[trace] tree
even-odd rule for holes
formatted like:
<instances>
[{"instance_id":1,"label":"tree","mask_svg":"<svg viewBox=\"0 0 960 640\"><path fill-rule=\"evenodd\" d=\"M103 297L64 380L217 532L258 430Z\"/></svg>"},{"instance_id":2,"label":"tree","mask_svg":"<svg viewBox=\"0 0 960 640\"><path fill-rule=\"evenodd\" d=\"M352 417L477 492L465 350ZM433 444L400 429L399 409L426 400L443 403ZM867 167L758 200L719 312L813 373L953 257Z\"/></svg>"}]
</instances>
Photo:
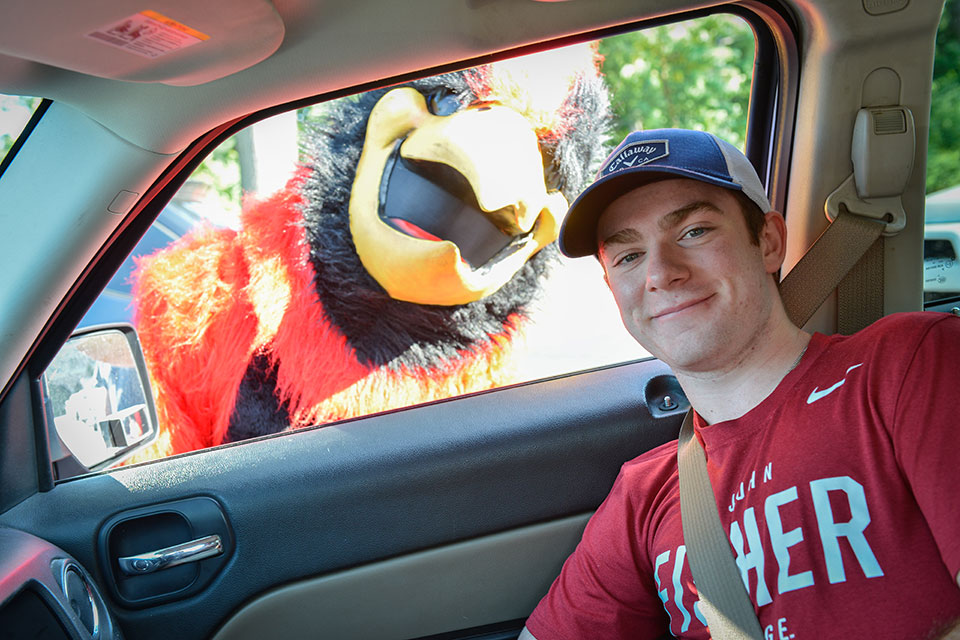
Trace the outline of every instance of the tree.
<instances>
[{"instance_id":1,"label":"tree","mask_svg":"<svg viewBox=\"0 0 960 640\"><path fill-rule=\"evenodd\" d=\"M960 2L949 0L946 4L938 29L934 64L926 181L926 190L928 194L960 183Z\"/></svg>"},{"instance_id":2,"label":"tree","mask_svg":"<svg viewBox=\"0 0 960 640\"><path fill-rule=\"evenodd\" d=\"M602 40L598 49L605 59L602 67L613 97L613 108L616 114L613 135L618 142L632 130L672 127L708 130L742 148L745 137L755 44L751 28L742 19L728 15L716 15L644 30Z\"/></svg>"}]
</instances>

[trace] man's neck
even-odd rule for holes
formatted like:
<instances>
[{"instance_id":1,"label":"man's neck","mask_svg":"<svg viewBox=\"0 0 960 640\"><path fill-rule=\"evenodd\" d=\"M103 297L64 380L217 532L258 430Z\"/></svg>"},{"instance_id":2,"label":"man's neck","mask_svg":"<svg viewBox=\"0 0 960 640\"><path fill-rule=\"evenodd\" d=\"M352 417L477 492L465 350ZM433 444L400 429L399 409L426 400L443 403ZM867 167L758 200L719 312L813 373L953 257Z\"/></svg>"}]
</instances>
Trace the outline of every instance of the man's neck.
<instances>
[{"instance_id":1,"label":"man's neck","mask_svg":"<svg viewBox=\"0 0 960 640\"><path fill-rule=\"evenodd\" d=\"M752 348L740 354L739 359L727 362L709 371L675 371L678 379L693 407L708 424L739 418L758 405L774 391L786 375L798 364L811 336L788 321L774 323L754 341Z\"/></svg>"}]
</instances>

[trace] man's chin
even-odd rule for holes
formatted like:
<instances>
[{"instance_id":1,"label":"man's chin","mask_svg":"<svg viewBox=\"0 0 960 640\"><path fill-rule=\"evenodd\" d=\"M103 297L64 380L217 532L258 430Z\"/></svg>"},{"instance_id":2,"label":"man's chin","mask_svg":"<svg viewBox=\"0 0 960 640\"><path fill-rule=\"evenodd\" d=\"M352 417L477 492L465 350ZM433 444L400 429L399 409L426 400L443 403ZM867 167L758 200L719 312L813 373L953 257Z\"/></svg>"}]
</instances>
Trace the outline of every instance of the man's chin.
<instances>
[{"instance_id":1,"label":"man's chin","mask_svg":"<svg viewBox=\"0 0 960 640\"><path fill-rule=\"evenodd\" d=\"M660 344L650 347L639 341L651 354L669 366L675 373L686 374L703 374L723 368L723 363L717 361L721 359L721 345L712 344L701 335L696 336L690 335L685 338L681 336L677 336L676 344L670 345Z\"/></svg>"}]
</instances>

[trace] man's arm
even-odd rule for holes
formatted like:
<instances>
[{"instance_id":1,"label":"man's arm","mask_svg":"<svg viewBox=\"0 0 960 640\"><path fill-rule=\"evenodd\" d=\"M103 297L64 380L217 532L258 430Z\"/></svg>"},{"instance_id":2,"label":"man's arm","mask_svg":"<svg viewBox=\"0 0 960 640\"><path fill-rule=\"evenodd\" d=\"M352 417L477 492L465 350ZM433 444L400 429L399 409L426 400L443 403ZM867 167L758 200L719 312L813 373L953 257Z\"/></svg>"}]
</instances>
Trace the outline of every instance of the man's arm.
<instances>
[{"instance_id":1,"label":"man's arm","mask_svg":"<svg viewBox=\"0 0 960 640\"><path fill-rule=\"evenodd\" d=\"M955 584L960 583L960 551L956 545L956 532L960 524L960 495L952 489L960 479L960 470L952 453L956 448L956 424L953 403L949 402L945 390L955 388L960 379L960 370L955 367L960 354L960 319L946 314L937 314L920 341L912 350L893 416L891 433L898 460L916 501L938 547L946 568L955 572Z\"/></svg>"}]
</instances>

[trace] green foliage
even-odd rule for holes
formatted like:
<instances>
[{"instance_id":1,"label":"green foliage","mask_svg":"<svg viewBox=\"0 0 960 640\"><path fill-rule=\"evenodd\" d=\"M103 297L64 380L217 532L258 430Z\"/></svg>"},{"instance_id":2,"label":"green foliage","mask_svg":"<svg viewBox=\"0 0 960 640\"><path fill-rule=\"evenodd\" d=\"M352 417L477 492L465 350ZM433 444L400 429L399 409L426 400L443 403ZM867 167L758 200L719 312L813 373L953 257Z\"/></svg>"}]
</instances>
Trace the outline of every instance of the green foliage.
<instances>
[{"instance_id":1,"label":"green foliage","mask_svg":"<svg viewBox=\"0 0 960 640\"><path fill-rule=\"evenodd\" d=\"M6 155L27 123L40 102L39 98L16 96L11 96L0 94L0 160Z\"/></svg>"},{"instance_id":2,"label":"green foliage","mask_svg":"<svg viewBox=\"0 0 960 640\"><path fill-rule=\"evenodd\" d=\"M607 83L611 90L616 118L612 135L617 142L632 130L677 127L710 131L742 148L744 142L755 46L752 30L742 19L727 15L715 15L696 20L658 27L603 40L598 49L605 59L603 69Z\"/></svg>"},{"instance_id":3,"label":"green foliage","mask_svg":"<svg viewBox=\"0 0 960 640\"><path fill-rule=\"evenodd\" d=\"M934 63L926 185L926 190L928 194L960 183L960 1L949 0L946 5L938 28L937 43Z\"/></svg>"},{"instance_id":4,"label":"green foliage","mask_svg":"<svg viewBox=\"0 0 960 640\"><path fill-rule=\"evenodd\" d=\"M235 216L240 212L242 196L240 173L240 160L237 145L236 136L232 136L217 147L198 167L191 176L190 180L195 180L208 185L215 194L216 204L224 210Z\"/></svg>"}]
</instances>

